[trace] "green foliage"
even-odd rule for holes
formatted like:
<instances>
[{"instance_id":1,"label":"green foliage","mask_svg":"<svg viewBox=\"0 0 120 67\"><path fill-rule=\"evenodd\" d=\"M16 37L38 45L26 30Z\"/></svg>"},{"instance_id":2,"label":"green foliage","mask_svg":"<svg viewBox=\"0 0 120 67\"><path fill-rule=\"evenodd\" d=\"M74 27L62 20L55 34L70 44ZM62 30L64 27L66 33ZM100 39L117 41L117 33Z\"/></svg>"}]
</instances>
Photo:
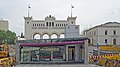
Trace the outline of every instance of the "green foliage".
<instances>
[{"instance_id":1,"label":"green foliage","mask_svg":"<svg viewBox=\"0 0 120 67\"><path fill-rule=\"evenodd\" d=\"M8 44L15 44L16 35L17 34L13 32L8 30L6 30L8 31L0 30L0 43L4 42Z\"/></svg>"}]
</instances>

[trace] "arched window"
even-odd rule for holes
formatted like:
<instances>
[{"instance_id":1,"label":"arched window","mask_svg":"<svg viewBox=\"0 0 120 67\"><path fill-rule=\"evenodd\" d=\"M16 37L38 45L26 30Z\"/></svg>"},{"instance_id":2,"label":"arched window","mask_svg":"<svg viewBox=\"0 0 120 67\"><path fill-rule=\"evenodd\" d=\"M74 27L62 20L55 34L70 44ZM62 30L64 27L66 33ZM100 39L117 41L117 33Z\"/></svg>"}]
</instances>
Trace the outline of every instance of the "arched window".
<instances>
[{"instance_id":1,"label":"arched window","mask_svg":"<svg viewBox=\"0 0 120 67\"><path fill-rule=\"evenodd\" d=\"M113 45L116 45L116 39L113 39Z\"/></svg>"},{"instance_id":2,"label":"arched window","mask_svg":"<svg viewBox=\"0 0 120 67\"><path fill-rule=\"evenodd\" d=\"M65 36L66 35L62 34L61 33L60 38L65 38Z\"/></svg>"},{"instance_id":3,"label":"arched window","mask_svg":"<svg viewBox=\"0 0 120 67\"><path fill-rule=\"evenodd\" d=\"M56 34L52 34L51 37L51 39L56 38L57 38L57 35Z\"/></svg>"},{"instance_id":4,"label":"arched window","mask_svg":"<svg viewBox=\"0 0 120 67\"><path fill-rule=\"evenodd\" d=\"M88 44L90 44L91 43L89 38L88 40Z\"/></svg>"},{"instance_id":5,"label":"arched window","mask_svg":"<svg viewBox=\"0 0 120 67\"><path fill-rule=\"evenodd\" d=\"M107 39L105 39L105 44L107 44Z\"/></svg>"},{"instance_id":6,"label":"arched window","mask_svg":"<svg viewBox=\"0 0 120 67\"><path fill-rule=\"evenodd\" d=\"M113 31L114 35L116 35L116 30Z\"/></svg>"},{"instance_id":7,"label":"arched window","mask_svg":"<svg viewBox=\"0 0 120 67\"><path fill-rule=\"evenodd\" d=\"M40 35L38 33L33 35L33 39L40 39Z\"/></svg>"},{"instance_id":8,"label":"arched window","mask_svg":"<svg viewBox=\"0 0 120 67\"><path fill-rule=\"evenodd\" d=\"M105 30L105 35L107 35L107 30Z\"/></svg>"},{"instance_id":9,"label":"arched window","mask_svg":"<svg viewBox=\"0 0 120 67\"><path fill-rule=\"evenodd\" d=\"M49 39L49 35L48 34L44 34L43 37L43 39Z\"/></svg>"},{"instance_id":10,"label":"arched window","mask_svg":"<svg viewBox=\"0 0 120 67\"><path fill-rule=\"evenodd\" d=\"M51 26L51 22L49 22L49 26Z\"/></svg>"},{"instance_id":11,"label":"arched window","mask_svg":"<svg viewBox=\"0 0 120 67\"><path fill-rule=\"evenodd\" d=\"M54 22L52 22L52 26L54 26Z\"/></svg>"},{"instance_id":12,"label":"arched window","mask_svg":"<svg viewBox=\"0 0 120 67\"><path fill-rule=\"evenodd\" d=\"M48 22L46 22L46 26L48 26Z\"/></svg>"}]
</instances>

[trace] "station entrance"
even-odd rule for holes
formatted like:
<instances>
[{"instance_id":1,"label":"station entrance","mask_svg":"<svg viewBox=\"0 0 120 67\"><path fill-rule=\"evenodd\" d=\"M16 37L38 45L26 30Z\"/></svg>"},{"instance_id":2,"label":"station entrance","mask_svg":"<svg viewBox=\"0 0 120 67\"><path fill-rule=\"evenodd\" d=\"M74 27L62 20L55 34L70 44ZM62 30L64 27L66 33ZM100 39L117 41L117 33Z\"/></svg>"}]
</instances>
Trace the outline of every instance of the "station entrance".
<instances>
[{"instance_id":1,"label":"station entrance","mask_svg":"<svg viewBox=\"0 0 120 67\"><path fill-rule=\"evenodd\" d=\"M68 60L71 61L75 61L75 46L69 46L68 49Z\"/></svg>"},{"instance_id":2,"label":"station entrance","mask_svg":"<svg viewBox=\"0 0 120 67\"><path fill-rule=\"evenodd\" d=\"M85 44L86 46L86 40L88 39L84 38L63 38L61 39L48 39L32 40L21 40L17 41L16 50L16 59L17 63L65 63L74 62L72 63L76 62L83 63L87 62L87 58L86 60L87 57L86 48Z\"/></svg>"}]
</instances>

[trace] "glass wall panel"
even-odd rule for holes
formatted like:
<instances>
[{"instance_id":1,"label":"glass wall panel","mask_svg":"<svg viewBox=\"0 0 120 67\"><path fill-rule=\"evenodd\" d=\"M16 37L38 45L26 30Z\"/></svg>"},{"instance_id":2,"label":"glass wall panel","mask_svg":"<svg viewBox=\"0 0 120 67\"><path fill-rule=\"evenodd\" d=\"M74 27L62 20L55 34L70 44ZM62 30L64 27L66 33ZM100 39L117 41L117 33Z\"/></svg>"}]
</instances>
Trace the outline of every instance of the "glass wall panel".
<instances>
[{"instance_id":1,"label":"glass wall panel","mask_svg":"<svg viewBox=\"0 0 120 67\"><path fill-rule=\"evenodd\" d=\"M34 62L45 61L64 61L65 59L65 46L47 46L43 47L24 47L20 48L20 56L21 60L20 58L21 62L29 62L27 61L31 62L30 61Z\"/></svg>"}]
</instances>

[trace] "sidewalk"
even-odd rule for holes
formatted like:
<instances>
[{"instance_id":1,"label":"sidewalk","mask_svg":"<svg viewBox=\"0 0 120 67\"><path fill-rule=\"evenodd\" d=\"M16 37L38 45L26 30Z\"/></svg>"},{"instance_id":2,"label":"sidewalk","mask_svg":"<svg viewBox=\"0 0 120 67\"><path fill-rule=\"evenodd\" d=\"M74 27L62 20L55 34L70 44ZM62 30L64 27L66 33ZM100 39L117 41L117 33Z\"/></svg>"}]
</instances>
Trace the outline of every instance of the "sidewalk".
<instances>
[{"instance_id":1,"label":"sidewalk","mask_svg":"<svg viewBox=\"0 0 120 67\"><path fill-rule=\"evenodd\" d=\"M21 64L16 66L17 67L102 67L104 66L99 66L90 64L84 65L86 64Z\"/></svg>"}]
</instances>

